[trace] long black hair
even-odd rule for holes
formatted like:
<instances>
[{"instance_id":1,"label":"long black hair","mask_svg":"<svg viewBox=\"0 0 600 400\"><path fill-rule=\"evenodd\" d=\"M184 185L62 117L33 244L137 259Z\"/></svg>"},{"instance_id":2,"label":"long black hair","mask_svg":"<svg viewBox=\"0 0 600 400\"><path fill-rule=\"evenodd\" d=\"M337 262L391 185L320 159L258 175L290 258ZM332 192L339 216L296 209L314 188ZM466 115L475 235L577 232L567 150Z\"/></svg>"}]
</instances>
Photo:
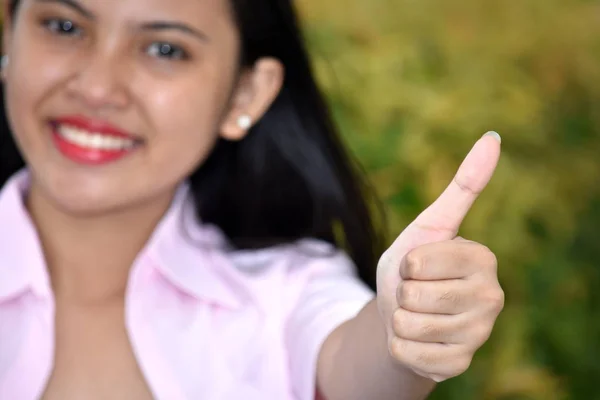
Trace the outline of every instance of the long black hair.
<instances>
[{"instance_id":1,"label":"long black hair","mask_svg":"<svg viewBox=\"0 0 600 400\"><path fill-rule=\"evenodd\" d=\"M316 238L344 248L356 264L361 279L374 289L376 262L384 249L385 241L382 208L358 165L346 151L337 132L324 97L317 86L296 13L290 0L231 0L241 39L241 67L250 66L263 56L276 57L285 67L285 76L282 90L268 111L243 140L236 142L220 140L207 160L189 177L199 219L204 223L214 224L220 228L235 248L261 248L305 238ZM0 110L0 188L24 163L12 138L2 103ZM15 18L21 0L11 0L10 13Z\"/></svg>"}]
</instances>

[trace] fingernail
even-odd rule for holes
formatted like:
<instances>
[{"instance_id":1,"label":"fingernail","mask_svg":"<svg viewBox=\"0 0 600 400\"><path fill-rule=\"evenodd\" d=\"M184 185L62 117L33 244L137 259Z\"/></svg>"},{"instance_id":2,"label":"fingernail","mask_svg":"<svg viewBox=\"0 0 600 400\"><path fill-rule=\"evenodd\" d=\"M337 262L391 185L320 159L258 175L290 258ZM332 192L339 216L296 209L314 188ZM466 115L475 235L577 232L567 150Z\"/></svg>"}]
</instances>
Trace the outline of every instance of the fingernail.
<instances>
[{"instance_id":1,"label":"fingernail","mask_svg":"<svg viewBox=\"0 0 600 400\"><path fill-rule=\"evenodd\" d=\"M493 131L490 131L486 133L485 132L484 137L489 136L493 137L501 143L502 140L501 137L497 132Z\"/></svg>"}]
</instances>

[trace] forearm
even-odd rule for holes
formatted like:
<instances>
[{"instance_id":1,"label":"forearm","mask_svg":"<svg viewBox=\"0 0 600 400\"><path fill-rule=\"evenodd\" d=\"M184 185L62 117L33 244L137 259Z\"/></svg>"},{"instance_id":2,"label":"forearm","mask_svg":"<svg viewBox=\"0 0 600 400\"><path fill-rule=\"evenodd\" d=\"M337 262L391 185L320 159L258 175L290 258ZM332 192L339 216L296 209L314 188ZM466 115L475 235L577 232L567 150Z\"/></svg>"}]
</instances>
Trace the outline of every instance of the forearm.
<instances>
[{"instance_id":1,"label":"forearm","mask_svg":"<svg viewBox=\"0 0 600 400\"><path fill-rule=\"evenodd\" d=\"M320 352L317 376L317 382L319 389L325 400L362 400L366 399L383 400L424 400L434 388L435 382L417 375L411 371L401 366L390 357L387 345L387 339L384 325L380 318L375 300L373 300L353 319L338 327L325 342Z\"/></svg>"}]
</instances>

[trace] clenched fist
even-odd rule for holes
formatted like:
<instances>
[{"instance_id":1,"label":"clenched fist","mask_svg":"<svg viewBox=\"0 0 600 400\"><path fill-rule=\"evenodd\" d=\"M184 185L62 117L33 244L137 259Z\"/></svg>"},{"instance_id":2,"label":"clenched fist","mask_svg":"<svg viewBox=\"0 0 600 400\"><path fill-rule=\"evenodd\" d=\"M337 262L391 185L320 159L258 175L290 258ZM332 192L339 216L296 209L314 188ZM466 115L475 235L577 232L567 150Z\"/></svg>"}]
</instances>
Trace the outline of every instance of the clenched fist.
<instances>
[{"instance_id":1,"label":"clenched fist","mask_svg":"<svg viewBox=\"0 0 600 400\"><path fill-rule=\"evenodd\" d=\"M439 382L461 374L468 368L476 351L485 343L504 304L504 294L498 281L496 257L488 248L480 244L457 237L460 225L473 203L492 177L500 156L500 137L494 132L487 134L477 142L463 162L453 180L439 198L407 227L380 259L377 274L377 302L380 314L386 326L390 353L395 360L420 375Z\"/></svg>"}]
</instances>

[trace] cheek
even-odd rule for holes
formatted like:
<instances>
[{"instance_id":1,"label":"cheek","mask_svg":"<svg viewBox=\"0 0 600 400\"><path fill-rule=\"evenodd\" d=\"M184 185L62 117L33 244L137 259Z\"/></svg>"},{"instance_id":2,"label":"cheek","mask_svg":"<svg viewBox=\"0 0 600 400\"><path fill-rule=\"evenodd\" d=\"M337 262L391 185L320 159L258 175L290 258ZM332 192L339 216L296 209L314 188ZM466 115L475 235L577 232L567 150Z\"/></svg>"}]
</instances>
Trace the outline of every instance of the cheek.
<instances>
[{"instance_id":1,"label":"cheek","mask_svg":"<svg viewBox=\"0 0 600 400\"><path fill-rule=\"evenodd\" d=\"M45 113L42 109L45 100L52 96L61 82L66 79L68 58L51 57L45 49L27 45L17 49L11 52L11 60L5 85L6 91L6 105L9 119L14 128L13 130L19 141L25 143L32 141L27 132L34 132L41 120L32 117Z\"/></svg>"},{"instance_id":2,"label":"cheek","mask_svg":"<svg viewBox=\"0 0 600 400\"><path fill-rule=\"evenodd\" d=\"M27 159L30 151L34 151L41 144L34 133L38 131L36 124L40 123L33 116L33 111L45 91L45 81L35 74L29 74L17 65L11 65L11 70L9 73L9 77L6 82L6 106L7 116L12 128L11 130L17 142L24 152ZM23 79L29 75L30 79Z\"/></svg>"},{"instance_id":3,"label":"cheek","mask_svg":"<svg viewBox=\"0 0 600 400\"><path fill-rule=\"evenodd\" d=\"M194 167L202 163L212 149L219 135L219 131L228 106L230 83L225 79L221 78L215 79L194 77L194 79L179 82L175 84L153 85L145 85L144 95L139 92L138 97L150 124L149 150L153 157L171 165L184 165ZM153 90L147 89L154 86Z\"/></svg>"}]
</instances>

